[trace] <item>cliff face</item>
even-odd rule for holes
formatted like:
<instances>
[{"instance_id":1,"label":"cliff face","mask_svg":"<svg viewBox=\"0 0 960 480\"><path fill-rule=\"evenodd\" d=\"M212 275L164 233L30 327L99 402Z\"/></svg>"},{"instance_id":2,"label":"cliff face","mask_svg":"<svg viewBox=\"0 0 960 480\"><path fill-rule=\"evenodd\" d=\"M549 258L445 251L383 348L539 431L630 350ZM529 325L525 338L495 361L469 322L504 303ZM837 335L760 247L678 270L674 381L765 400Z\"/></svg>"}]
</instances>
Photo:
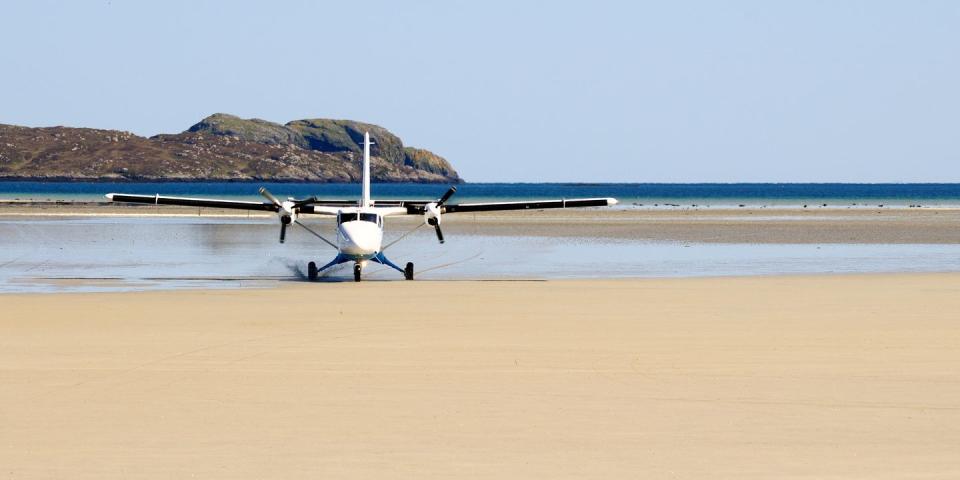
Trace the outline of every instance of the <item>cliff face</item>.
<instances>
[{"instance_id":1,"label":"cliff face","mask_svg":"<svg viewBox=\"0 0 960 480\"><path fill-rule=\"evenodd\" d=\"M430 152L405 146L400 139L382 127L353 121L319 119L299 120L283 125L257 119L242 119L228 114L214 114L179 134L163 134L148 138L121 131L63 127L31 128L0 124L0 179L114 181L252 181L356 182L360 180L363 131L370 131L373 142L371 168L374 182L408 182L457 183L463 182L448 161Z\"/></svg>"}]
</instances>

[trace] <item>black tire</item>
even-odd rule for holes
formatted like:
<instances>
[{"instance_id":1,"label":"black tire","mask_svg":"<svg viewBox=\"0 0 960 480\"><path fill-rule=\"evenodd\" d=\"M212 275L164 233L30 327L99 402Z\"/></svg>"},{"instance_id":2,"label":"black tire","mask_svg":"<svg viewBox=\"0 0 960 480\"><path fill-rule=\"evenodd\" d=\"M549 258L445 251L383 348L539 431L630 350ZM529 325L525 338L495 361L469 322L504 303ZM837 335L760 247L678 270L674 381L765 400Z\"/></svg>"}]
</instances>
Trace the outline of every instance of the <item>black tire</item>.
<instances>
[{"instance_id":1,"label":"black tire","mask_svg":"<svg viewBox=\"0 0 960 480\"><path fill-rule=\"evenodd\" d=\"M311 281L315 281L318 277L318 270L316 264L316 263L312 261L308 263L308 279Z\"/></svg>"},{"instance_id":2,"label":"black tire","mask_svg":"<svg viewBox=\"0 0 960 480\"><path fill-rule=\"evenodd\" d=\"M354 265L354 278L355 282L360 282L361 280L361 265L358 263Z\"/></svg>"},{"instance_id":3,"label":"black tire","mask_svg":"<svg viewBox=\"0 0 960 480\"><path fill-rule=\"evenodd\" d=\"M404 272L404 276L406 280L413 280L414 278L414 265L412 262L408 262L405 267Z\"/></svg>"}]
</instances>

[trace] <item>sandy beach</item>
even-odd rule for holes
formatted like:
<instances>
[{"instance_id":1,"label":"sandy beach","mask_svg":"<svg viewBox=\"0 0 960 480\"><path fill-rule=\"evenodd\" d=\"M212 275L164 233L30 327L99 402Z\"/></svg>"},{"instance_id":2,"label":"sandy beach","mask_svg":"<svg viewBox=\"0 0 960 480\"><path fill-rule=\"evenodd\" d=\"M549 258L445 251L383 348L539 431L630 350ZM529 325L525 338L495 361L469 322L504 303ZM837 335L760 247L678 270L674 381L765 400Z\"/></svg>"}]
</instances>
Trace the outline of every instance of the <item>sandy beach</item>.
<instances>
[{"instance_id":1,"label":"sandy beach","mask_svg":"<svg viewBox=\"0 0 960 480\"><path fill-rule=\"evenodd\" d=\"M273 289L0 296L0 470L6 478L867 478L955 478L960 475L960 384L957 379L960 362L960 275L956 274L880 275L522 282L376 282L356 284L288 284Z\"/></svg>"}]
</instances>

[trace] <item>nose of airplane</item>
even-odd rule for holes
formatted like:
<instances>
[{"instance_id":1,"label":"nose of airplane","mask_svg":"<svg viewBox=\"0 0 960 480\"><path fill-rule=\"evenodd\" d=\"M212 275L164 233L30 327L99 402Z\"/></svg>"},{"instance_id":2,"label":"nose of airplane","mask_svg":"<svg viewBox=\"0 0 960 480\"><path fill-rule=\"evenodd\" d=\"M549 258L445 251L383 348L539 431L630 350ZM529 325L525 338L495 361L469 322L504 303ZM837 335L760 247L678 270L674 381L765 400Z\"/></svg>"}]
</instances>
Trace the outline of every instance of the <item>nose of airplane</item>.
<instances>
[{"instance_id":1,"label":"nose of airplane","mask_svg":"<svg viewBox=\"0 0 960 480\"><path fill-rule=\"evenodd\" d=\"M382 233L377 225L371 222L361 221L353 221L351 222L346 222L340 225L340 232L344 240L343 248L345 253L362 255L376 253L380 248L382 237Z\"/></svg>"}]
</instances>

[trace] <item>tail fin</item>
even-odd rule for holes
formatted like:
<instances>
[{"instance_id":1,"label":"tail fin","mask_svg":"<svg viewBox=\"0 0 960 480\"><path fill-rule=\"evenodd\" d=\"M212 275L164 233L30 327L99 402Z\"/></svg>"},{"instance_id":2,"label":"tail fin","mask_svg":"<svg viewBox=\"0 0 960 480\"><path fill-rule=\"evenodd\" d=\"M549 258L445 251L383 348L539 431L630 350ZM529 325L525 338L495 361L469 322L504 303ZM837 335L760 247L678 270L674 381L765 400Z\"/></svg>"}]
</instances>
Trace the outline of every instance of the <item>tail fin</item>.
<instances>
[{"instance_id":1,"label":"tail fin","mask_svg":"<svg viewBox=\"0 0 960 480\"><path fill-rule=\"evenodd\" d=\"M362 193L361 206L365 208L371 206L370 187L370 147L371 143L370 141L369 132L365 132L364 137L363 168L362 177Z\"/></svg>"}]
</instances>

